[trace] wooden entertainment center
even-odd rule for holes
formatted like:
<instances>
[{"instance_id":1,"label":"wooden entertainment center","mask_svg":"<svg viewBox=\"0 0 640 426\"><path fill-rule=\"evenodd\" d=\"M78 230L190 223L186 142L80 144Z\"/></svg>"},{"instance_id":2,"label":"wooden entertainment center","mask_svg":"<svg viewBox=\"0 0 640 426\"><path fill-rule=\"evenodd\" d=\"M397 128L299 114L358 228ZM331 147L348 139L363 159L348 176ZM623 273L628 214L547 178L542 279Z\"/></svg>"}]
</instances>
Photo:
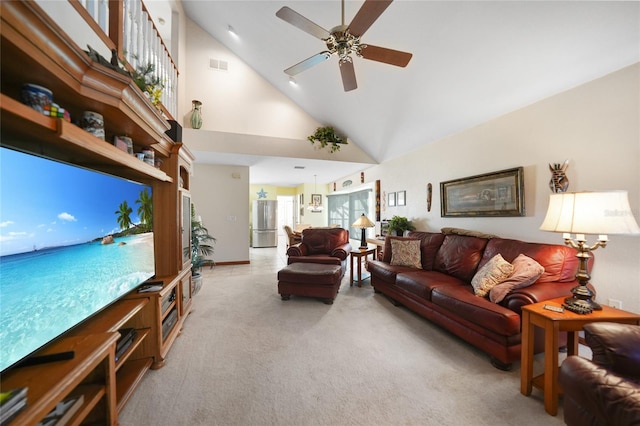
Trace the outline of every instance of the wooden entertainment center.
<instances>
[{"instance_id":1,"label":"wooden entertainment center","mask_svg":"<svg viewBox=\"0 0 640 426\"><path fill-rule=\"evenodd\" d=\"M61 401L71 395L83 395L83 402L69 423L118 424L118 415L148 370L162 367L169 351L179 334L192 307L191 264L187 249L190 239L183 236L190 231L190 203L189 188L193 155L179 142L172 141L166 133L171 125L140 91L131 78L93 61L35 2L2 1L0 17L1 53L2 57L0 105L1 145L97 170L150 185L153 190L155 267L155 281L162 281L162 290L146 293L131 292L39 351L36 355L74 351L74 358L50 363L11 369L3 373L0 387L4 390L28 386L27 407L9 424L22 425L36 424ZM18 101L23 83L34 83L52 89L55 101L76 117L84 111L94 111L103 114L107 141L101 140L62 118L48 117ZM108 142L113 135L127 135L133 139L135 152L151 147L162 165L156 168L117 148ZM116 343L123 328L135 328L135 340L116 361Z\"/></svg>"}]
</instances>

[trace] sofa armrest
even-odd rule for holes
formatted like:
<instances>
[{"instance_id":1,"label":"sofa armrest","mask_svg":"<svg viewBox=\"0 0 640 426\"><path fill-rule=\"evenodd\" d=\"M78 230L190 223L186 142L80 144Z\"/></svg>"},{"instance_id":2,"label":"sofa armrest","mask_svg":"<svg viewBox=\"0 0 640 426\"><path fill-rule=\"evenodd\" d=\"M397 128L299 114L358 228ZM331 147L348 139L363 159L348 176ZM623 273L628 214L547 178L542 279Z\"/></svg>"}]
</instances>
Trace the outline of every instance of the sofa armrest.
<instances>
[{"instance_id":1,"label":"sofa armrest","mask_svg":"<svg viewBox=\"0 0 640 426\"><path fill-rule=\"evenodd\" d=\"M586 344L591 348L593 356L593 362L600 366L611 370L619 374L632 377L640 381L640 326L634 325L602 322L586 324L584 328Z\"/></svg>"},{"instance_id":2,"label":"sofa armrest","mask_svg":"<svg viewBox=\"0 0 640 426\"><path fill-rule=\"evenodd\" d=\"M308 251L307 247L303 244L302 243L298 243L289 247L286 253L288 257L289 256L304 256L308 255Z\"/></svg>"},{"instance_id":3,"label":"sofa armrest","mask_svg":"<svg viewBox=\"0 0 640 426\"><path fill-rule=\"evenodd\" d=\"M521 315L521 310L522 306L540 302L558 297L571 295L571 289L577 285L576 282L537 282L532 285L527 287L516 289L507 295L500 304L514 311Z\"/></svg>"},{"instance_id":4,"label":"sofa armrest","mask_svg":"<svg viewBox=\"0 0 640 426\"><path fill-rule=\"evenodd\" d=\"M350 243L346 243L342 245L335 248L331 251L330 256L337 257L342 260L348 259L347 258L352 249Z\"/></svg>"},{"instance_id":5,"label":"sofa armrest","mask_svg":"<svg viewBox=\"0 0 640 426\"><path fill-rule=\"evenodd\" d=\"M640 387L636 384L595 364L587 359L576 356L569 356L560 367L559 380L564 392L564 420L568 426L592 424L629 425L636 424L640 416Z\"/></svg>"}]
</instances>

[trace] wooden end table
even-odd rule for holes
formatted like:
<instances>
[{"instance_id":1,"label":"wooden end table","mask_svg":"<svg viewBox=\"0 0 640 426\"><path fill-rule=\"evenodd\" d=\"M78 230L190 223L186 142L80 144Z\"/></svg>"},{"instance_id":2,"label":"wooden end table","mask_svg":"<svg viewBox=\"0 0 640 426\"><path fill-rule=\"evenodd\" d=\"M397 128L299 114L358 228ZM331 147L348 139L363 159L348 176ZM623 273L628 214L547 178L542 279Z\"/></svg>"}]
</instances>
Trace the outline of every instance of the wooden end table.
<instances>
[{"instance_id":1,"label":"wooden end table","mask_svg":"<svg viewBox=\"0 0 640 426\"><path fill-rule=\"evenodd\" d=\"M530 396L533 386L542 390L544 394L544 404L546 412L553 416L557 415L558 405L558 400L561 390L558 381L559 364L558 357L559 348L558 340L559 332L566 331L568 336L567 349L567 356L578 354L579 333L585 324L593 322L608 322L632 324L640 324L640 315L602 305L602 310L583 315L566 310L560 313L545 309L545 305L561 307L565 297L561 297L546 301L528 305L522 307L522 336L521 359L521 393L526 396ZM545 337L544 374L533 378L534 344L534 330L536 326L544 329Z\"/></svg>"},{"instance_id":2,"label":"wooden end table","mask_svg":"<svg viewBox=\"0 0 640 426\"><path fill-rule=\"evenodd\" d=\"M362 287L362 281L370 276L370 275L363 276L362 271L362 257L366 263L367 255L373 255L373 259L376 260L376 253L377 249L374 245L374 247L369 247L365 249L355 249L350 252L350 286L353 286L354 280L354 258L358 259L357 260L357 279L358 287Z\"/></svg>"}]
</instances>

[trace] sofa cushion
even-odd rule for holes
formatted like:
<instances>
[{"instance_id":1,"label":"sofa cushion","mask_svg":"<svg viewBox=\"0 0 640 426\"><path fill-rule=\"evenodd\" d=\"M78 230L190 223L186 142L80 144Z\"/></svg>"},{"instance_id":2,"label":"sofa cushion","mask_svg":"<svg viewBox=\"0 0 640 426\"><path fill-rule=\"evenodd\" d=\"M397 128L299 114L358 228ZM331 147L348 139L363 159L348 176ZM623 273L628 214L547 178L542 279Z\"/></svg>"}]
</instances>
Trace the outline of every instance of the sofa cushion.
<instances>
[{"instance_id":1,"label":"sofa cushion","mask_svg":"<svg viewBox=\"0 0 640 426\"><path fill-rule=\"evenodd\" d=\"M438 250L443 242L445 235L441 233L437 233L417 231L411 231L407 234L409 238L417 238L421 240L421 255L422 269L427 270L433 270L435 257Z\"/></svg>"},{"instance_id":2,"label":"sofa cushion","mask_svg":"<svg viewBox=\"0 0 640 426\"><path fill-rule=\"evenodd\" d=\"M462 286L441 286L433 289L431 296L431 302L481 327L494 332L498 334L508 336L520 334L520 315L513 311L498 304L494 304L487 299L478 297L474 293L471 285L464 285Z\"/></svg>"},{"instance_id":3,"label":"sofa cushion","mask_svg":"<svg viewBox=\"0 0 640 426\"><path fill-rule=\"evenodd\" d=\"M468 286L468 284L454 277L435 271L426 271L422 270L418 271L411 271L398 273L396 277L396 286L420 298L427 300L431 300L431 294L433 289L444 286Z\"/></svg>"},{"instance_id":4,"label":"sofa cushion","mask_svg":"<svg viewBox=\"0 0 640 426\"><path fill-rule=\"evenodd\" d=\"M479 269L472 279L471 283L476 295L482 297L488 295L490 290L502 282L510 276L514 269L514 266L502 258L501 254L497 254L492 259Z\"/></svg>"},{"instance_id":5,"label":"sofa cushion","mask_svg":"<svg viewBox=\"0 0 640 426\"><path fill-rule=\"evenodd\" d=\"M507 294L514 289L526 287L534 283L544 272L544 268L537 262L524 254L520 254L512 261L513 272L504 280L492 288L489 294L490 300L495 303L501 302Z\"/></svg>"},{"instance_id":6,"label":"sofa cushion","mask_svg":"<svg viewBox=\"0 0 640 426\"><path fill-rule=\"evenodd\" d=\"M470 284L470 282L476 271L486 245L489 240L475 237L456 235L446 235L435 257L434 270L456 277Z\"/></svg>"},{"instance_id":7,"label":"sofa cushion","mask_svg":"<svg viewBox=\"0 0 640 426\"><path fill-rule=\"evenodd\" d=\"M382 253L383 253L382 259L378 259L390 264L391 261L392 251L391 241L396 240L403 241L408 240L414 238L401 237L389 235L385 237L384 245Z\"/></svg>"},{"instance_id":8,"label":"sofa cushion","mask_svg":"<svg viewBox=\"0 0 640 426\"><path fill-rule=\"evenodd\" d=\"M391 265L406 266L421 269L421 259L420 240L416 239L399 240L393 239L391 242Z\"/></svg>"},{"instance_id":9,"label":"sofa cushion","mask_svg":"<svg viewBox=\"0 0 640 426\"><path fill-rule=\"evenodd\" d=\"M537 262L544 268L544 272L537 282L567 282L575 280L575 275L579 262L576 257L576 250L564 245L547 244L537 243L530 243L517 240L498 238L492 238L487 244L481 261L479 265L481 267L499 252L506 261L511 262L521 253L533 259ZM591 258L589 264L589 270L591 270L593 259Z\"/></svg>"},{"instance_id":10,"label":"sofa cushion","mask_svg":"<svg viewBox=\"0 0 640 426\"><path fill-rule=\"evenodd\" d=\"M377 260L369 260L367 263L367 269L376 280L380 280L388 284L393 285L395 284L397 274L401 273L406 272L416 271L416 269L405 266L390 265L389 263L383 261Z\"/></svg>"}]
</instances>

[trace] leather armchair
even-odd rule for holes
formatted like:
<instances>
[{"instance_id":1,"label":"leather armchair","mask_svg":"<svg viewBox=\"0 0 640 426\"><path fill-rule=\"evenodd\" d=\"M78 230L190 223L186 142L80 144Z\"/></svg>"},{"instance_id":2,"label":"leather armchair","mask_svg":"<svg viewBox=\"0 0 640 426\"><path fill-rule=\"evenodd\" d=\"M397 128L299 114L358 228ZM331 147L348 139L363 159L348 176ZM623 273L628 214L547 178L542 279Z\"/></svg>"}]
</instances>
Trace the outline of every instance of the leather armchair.
<instances>
[{"instance_id":1,"label":"leather armchair","mask_svg":"<svg viewBox=\"0 0 640 426\"><path fill-rule=\"evenodd\" d=\"M344 275L347 265L347 260L351 250L351 246L349 240L349 231L342 228L307 228L302 231L302 239L300 243L290 246L287 251L287 260L288 264L300 262L328 264L336 264L342 266L342 275Z\"/></svg>"},{"instance_id":2,"label":"leather armchair","mask_svg":"<svg viewBox=\"0 0 640 426\"><path fill-rule=\"evenodd\" d=\"M593 354L593 361L577 356L568 357L561 366L559 380L564 392L564 419L566 424L570 426L640 425L640 326L604 322L584 325L585 339Z\"/></svg>"}]
</instances>

